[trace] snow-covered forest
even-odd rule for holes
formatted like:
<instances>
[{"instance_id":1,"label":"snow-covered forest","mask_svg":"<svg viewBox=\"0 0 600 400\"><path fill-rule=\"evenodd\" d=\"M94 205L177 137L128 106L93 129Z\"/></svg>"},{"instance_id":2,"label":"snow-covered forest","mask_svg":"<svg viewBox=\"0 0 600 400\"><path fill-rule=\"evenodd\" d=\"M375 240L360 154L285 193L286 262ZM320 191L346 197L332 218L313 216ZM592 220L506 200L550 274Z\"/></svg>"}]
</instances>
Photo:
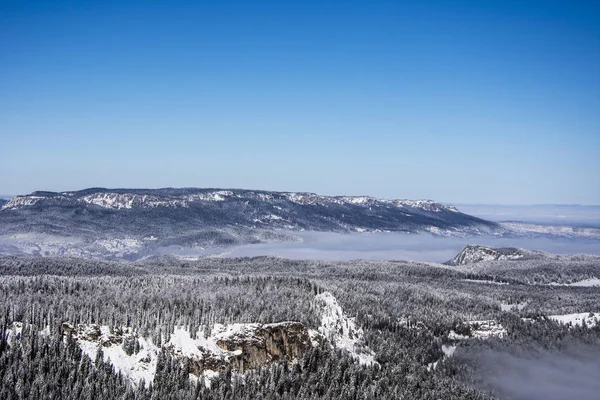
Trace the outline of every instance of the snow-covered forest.
<instances>
[{"instance_id":1,"label":"snow-covered forest","mask_svg":"<svg viewBox=\"0 0 600 400\"><path fill-rule=\"evenodd\" d=\"M38 258L0 257L0 398L5 399L114 399L426 399L455 398L466 399L511 398L485 376L486 355L495 352L510 354L526 349L556 354L571 346L600 346L600 287L572 285L568 283L600 276L600 265L595 258L566 258L553 262L534 260L489 261L486 266L448 266L397 261L375 262L334 262L294 261L269 257L183 261L167 257L135 263L94 261L69 258ZM580 266L564 276L569 282L559 281L570 261Z\"/></svg>"}]
</instances>

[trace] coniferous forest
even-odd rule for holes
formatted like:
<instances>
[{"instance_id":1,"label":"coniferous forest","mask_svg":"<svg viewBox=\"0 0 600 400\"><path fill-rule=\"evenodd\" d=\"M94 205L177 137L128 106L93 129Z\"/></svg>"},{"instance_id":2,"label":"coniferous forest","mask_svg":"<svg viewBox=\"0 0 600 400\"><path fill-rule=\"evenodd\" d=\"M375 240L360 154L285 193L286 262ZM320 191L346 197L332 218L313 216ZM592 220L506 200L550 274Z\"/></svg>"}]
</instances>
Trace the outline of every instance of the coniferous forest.
<instances>
[{"instance_id":1,"label":"coniferous forest","mask_svg":"<svg viewBox=\"0 0 600 400\"><path fill-rule=\"evenodd\" d=\"M94 261L81 259L0 257L0 399L434 399L470 399L511 398L486 378L486 354L517 354L524 349L552 354L576 346L600 346L600 327L592 315L581 324L562 324L547 316L600 310L598 288L532 284L443 266L404 262L334 262L294 261L268 257L187 261L164 258L135 263ZM343 327L293 357L285 356L242 371L232 363L220 364L207 374L207 360L199 371L193 360L172 349L177 330L189 332L191 340L210 336L220 326L277 323L290 320L317 332L325 315L316 300L325 293L331 294L354 330L344 336ZM157 350L150 381L131 379L128 367L116 365L106 353L120 347L127 355L136 356L150 341ZM73 334L76 326L107 326L117 339L120 326L133 334L84 352L85 336ZM373 356L371 362L362 362L342 341L352 340L357 350ZM600 268L593 263L585 270Z\"/></svg>"}]
</instances>

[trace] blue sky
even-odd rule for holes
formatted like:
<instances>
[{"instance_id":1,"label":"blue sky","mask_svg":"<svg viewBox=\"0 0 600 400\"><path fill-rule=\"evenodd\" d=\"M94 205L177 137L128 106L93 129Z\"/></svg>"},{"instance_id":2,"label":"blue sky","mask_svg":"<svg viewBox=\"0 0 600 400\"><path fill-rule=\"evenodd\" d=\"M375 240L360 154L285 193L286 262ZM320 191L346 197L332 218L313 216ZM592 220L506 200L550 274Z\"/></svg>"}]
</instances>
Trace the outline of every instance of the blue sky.
<instances>
[{"instance_id":1,"label":"blue sky","mask_svg":"<svg viewBox=\"0 0 600 400\"><path fill-rule=\"evenodd\" d=\"M600 205L600 3L596 1L169 1L48 1L0 0L0 194L17 194L40 190L71 190L89 187L233 187L402 198L430 198L444 202L514 204L578 203Z\"/></svg>"}]
</instances>

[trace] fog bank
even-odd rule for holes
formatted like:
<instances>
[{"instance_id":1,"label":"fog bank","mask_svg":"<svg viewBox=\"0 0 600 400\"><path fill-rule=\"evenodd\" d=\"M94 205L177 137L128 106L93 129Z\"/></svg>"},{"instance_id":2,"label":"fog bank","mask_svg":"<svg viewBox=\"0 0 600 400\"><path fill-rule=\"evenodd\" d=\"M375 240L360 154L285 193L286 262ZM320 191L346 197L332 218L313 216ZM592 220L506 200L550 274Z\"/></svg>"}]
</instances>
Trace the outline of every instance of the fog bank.
<instances>
[{"instance_id":1,"label":"fog bank","mask_svg":"<svg viewBox=\"0 0 600 400\"><path fill-rule=\"evenodd\" d=\"M534 223L585 226L600 227L600 206L566 205L529 205L525 206L517 205L478 205L464 204L457 206L460 211L477 217L497 222L504 221L520 221Z\"/></svg>"},{"instance_id":2,"label":"fog bank","mask_svg":"<svg viewBox=\"0 0 600 400\"><path fill-rule=\"evenodd\" d=\"M371 260L385 260L396 259L433 262L443 262L453 258L466 244L478 244L496 247L516 247L562 254L600 254L600 241L577 241L565 239L525 238L516 239L502 238L470 238L440 237L424 234L367 233L345 234L314 232L304 232L297 234L303 238L303 242L283 243L269 243L239 246L228 251L227 256L232 257L255 256L267 255L295 259L344 260L362 259Z\"/></svg>"},{"instance_id":3,"label":"fog bank","mask_svg":"<svg viewBox=\"0 0 600 400\"><path fill-rule=\"evenodd\" d=\"M468 363L474 362L483 383L484 389L490 389L500 397L517 400L562 400L567 399L590 400L598 400L600 391L600 348L596 346L572 343L560 351L556 352L520 348L518 351L502 352L495 350L486 350L476 355L465 356Z\"/></svg>"}]
</instances>

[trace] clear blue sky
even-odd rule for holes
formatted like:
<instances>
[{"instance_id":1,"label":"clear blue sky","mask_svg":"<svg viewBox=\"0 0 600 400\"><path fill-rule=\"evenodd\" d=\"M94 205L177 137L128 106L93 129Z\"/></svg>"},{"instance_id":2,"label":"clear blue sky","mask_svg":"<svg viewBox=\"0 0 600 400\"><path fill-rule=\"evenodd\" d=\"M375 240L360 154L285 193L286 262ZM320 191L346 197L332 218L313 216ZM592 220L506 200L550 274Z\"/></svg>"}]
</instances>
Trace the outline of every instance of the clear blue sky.
<instances>
[{"instance_id":1,"label":"clear blue sky","mask_svg":"<svg viewBox=\"0 0 600 400\"><path fill-rule=\"evenodd\" d=\"M511 204L554 203L600 204L600 2L596 1L185 1L56 1L0 0L0 194L19 194L39 190L71 190L94 186L115 187L234 187L402 198L430 198L444 202Z\"/></svg>"}]
</instances>

